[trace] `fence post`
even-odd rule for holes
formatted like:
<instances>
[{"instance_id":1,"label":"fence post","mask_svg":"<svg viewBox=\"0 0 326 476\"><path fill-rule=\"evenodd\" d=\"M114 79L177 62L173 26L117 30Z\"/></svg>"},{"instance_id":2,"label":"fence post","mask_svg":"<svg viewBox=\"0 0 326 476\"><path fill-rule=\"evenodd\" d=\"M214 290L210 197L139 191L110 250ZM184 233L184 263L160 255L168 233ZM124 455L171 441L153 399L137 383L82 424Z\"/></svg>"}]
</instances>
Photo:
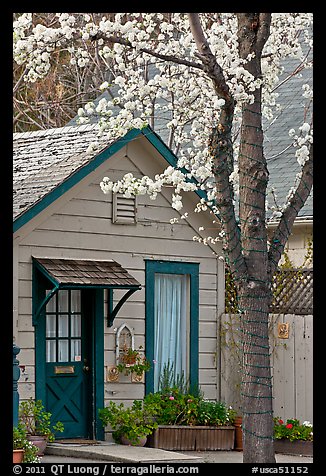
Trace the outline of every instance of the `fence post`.
<instances>
[{"instance_id":1,"label":"fence post","mask_svg":"<svg viewBox=\"0 0 326 476\"><path fill-rule=\"evenodd\" d=\"M14 343L13 344L13 426L17 426L18 424L18 419L19 399L18 386L18 382L20 375L19 361L16 357L19 352L20 352L20 348Z\"/></svg>"}]
</instances>

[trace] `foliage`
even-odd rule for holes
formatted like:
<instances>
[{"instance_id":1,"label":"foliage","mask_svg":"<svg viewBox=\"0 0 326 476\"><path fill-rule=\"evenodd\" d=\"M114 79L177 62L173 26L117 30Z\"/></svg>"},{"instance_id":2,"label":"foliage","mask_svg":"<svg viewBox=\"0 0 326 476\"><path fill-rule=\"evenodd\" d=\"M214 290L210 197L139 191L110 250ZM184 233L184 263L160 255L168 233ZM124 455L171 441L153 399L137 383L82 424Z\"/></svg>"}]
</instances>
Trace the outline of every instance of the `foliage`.
<instances>
[{"instance_id":1,"label":"foliage","mask_svg":"<svg viewBox=\"0 0 326 476\"><path fill-rule=\"evenodd\" d=\"M53 442L55 438L55 432L64 432L64 426L61 421L53 425L51 423L51 419L52 413L45 411L43 404L41 400L35 400L31 398L26 401L22 401L19 406L19 421L23 428L25 428L26 432L31 435L43 435L47 436L49 442Z\"/></svg>"},{"instance_id":2,"label":"foliage","mask_svg":"<svg viewBox=\"0 0 326 476\"><path fill-rule=\"evenodd\" d=\"M228 408L224 403L216 401L211 401L203 400L199 402L198 410L197 425L210 425L214 426L231 425L233 424L237 412L230 407Z\"/></svg>"},{"instance_id":3,"label":"foliage","mask_svg":"<svg viewBox=\"0 0 326 476\"><path fill-rule=\"evenodd\" d=\"M150 435L158 425L155 419L157 412L156 405L150 402L143 402L139 400L134 400L131 407L127 407L122 403L118 404L112 401L110 401L108 406L102 409L99 409L99 416L104 426L110 425L113 431L112 436L117 443L121 442L121 437L123 436L129 440L132 444L137 445L140 438Z\"/></svg>"},{"instance_id":4,"label":"foliage","mask_svg":"<svg viewBox=\"0 0 326 476\"><path fill-rule=\"evenodd\" d=\"M23 463L33 463L40 462L40 458L37 456L38 448L27 439L27 432L23 425L19 424L15 427L13 427L13 449L24 449L24 454Z\"/></svg>"},{"instance_id":5,"label":"foliage","mask_svg":"<svg viewBox=\"0 0 326 476\"><path fill-rule=\"evenodd\" d=\"M192 425L196 424L199 399L190 394L183 394L178 388L172 388L167 392L159 392L151 393L145 396L145 402L148 403L153 404L158 408L157 419L158 424L165 425Z\"/></svg>"},{"instance_id":6,"label":"foliage","mask_svg":"<svg viewBox=\"0 0 326 476\"><path fill-rule=\"evenodd\" d=\"M204 400L203 393L199 390L198 386L192 388L182 372L181 375L174 372L173 364L165 364L159 382L159 391L146 395L144 400L146 403L153 404L157 410L156 421L161 425L211 425L215 426L232 424L234 419L235 413L232 409L227 407L224 403L220 402Z\"/></svg>"},{"instance_id":7,"label":"foliage","mask_svg":"<svg viewBox=\"0 0 326 476\"><path fill-rule=\"evenodd\" d=\"M140 354L140 346L138 350L130 348L126 349L126 350L120 357L119 363L117 366L118 372L122 372L126 375L129 375L131 373L135 373L140 376L145 372L150 370L150 363L146 357Z\"/></svg>"},{"instance_id":8,"label":"foliage","mask_svg":"<svg viewBox=\"0 0 326 476\"><path fill-rule=\"evenodd\" d=\"M198 385L192 385L183 372L179 373L175 372L174 364L173 362L169 362L164 364L159 380L158 389L161 393L169 393L170 389L176 388L182 393L186 394L187 393L197 397L203 397L203 394L200 389Z\"/></svg>"},{"instance_id":9,"label":"foliage","mask_svg":"<svg viewBox=\"0 0 326 476\"><path fill-rule=\"evenodd\" d=\"M205 400L188 393L184 394L178 388L171 388L169 392L157 392L146 395L144 401L155 406L157 410L156 422L160 425L185 425L189 426L202 425L213 426L232 425L235 417L235 411L228 407L222 402Z\"/></svg>"},{"instance_id":10,"label":"foliage","mask_svg":"<svg viewBox=\"0 0 326 476\"><path fill-rule=\"evenodd\" d=\"M309 421L305 421L301 424L298 419L289 419L285 422L278 417L274 417L274 439L288 439L291 441L299 440L308 441L313 441L313 425Z\"/></svg>"}]
</instances>

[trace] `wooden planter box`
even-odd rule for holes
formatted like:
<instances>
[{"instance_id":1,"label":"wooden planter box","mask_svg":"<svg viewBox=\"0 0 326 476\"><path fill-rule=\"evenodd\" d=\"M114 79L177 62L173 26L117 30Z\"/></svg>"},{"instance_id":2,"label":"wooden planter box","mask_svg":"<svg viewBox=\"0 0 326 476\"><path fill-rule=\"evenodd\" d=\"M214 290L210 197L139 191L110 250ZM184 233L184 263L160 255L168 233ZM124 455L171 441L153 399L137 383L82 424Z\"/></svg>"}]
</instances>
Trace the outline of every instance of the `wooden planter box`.
<instances>
[{"instance_id":1,"label":"wooden planter box","mask_svg":"<svg viewBox=\"0 0 326 476\"><path fill-rule=\"evenodd\" d=\"M169 450L197 451L216 450L234 450L235 430L234 426L223 426L219 427L207 426L192 426L170 425L161 425L148 437L147 446Z\"/></svg>"},{"instance_id":2,"label":"wooden planter box","mask_svg":"<svg viewBox=\"0 0 326 476\"><path fill-rule=\"evenodd\" d=\"M291 441L287 439L278 439L274 441L274 448L276 453L281 453L291 455L313 456L313 441L303 441L301 440Z\"/></svg>"}]
</instances>

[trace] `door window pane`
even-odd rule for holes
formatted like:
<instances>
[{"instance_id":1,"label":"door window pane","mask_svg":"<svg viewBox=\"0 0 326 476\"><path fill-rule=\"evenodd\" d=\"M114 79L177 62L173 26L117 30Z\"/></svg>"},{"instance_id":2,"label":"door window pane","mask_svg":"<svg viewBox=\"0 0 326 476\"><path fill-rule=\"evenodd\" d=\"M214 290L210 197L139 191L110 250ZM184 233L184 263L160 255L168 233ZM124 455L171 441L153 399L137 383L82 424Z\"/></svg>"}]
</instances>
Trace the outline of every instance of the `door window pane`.
<instances>
[{"instance_id":1,"label":"door window pane","mask_svg":"<svg viewBox=\"0 0 326 476\"><path fill-rule=\"evenodd\" d=\"M81 294L80 290L71 290L71 312L81 312Z\"/></svg>"},{"instance_id":2,"label":"door window pane","mask_svg":"<svg viewBox=\"0 0 326 476\"><path fill-rule=\"evenodd\" d=\"M71 315L71 337L81 337L81 315Z\"/></svg>"},{"instance_id":3,"label":"door window pane","mask_svg":"<svg viewBox=\"0 0 326 476\"><path fill-rule=\"evenodd\" d=\"M59 315L58 318L58 336L61 337L68 337L69 321L69 315Z\"/></svg>"},{"instance_id":4,"label":"door window pane","mask_svg":"<svg viewBox=\"0 0 326 476\"><path fill-rule=\"evenodd\" d=\"M54 340L47 340L46 343L46 362L56 362L56 341Z\"/></svg>"},{"instance_id":5,"label":"door window pane","mask_svg":"<svg viewBox=\"0 0 326 476\"><path fill-rule=\"evenodd\" d=\"M71 361L81 361L81 339L72 339L71 342Z\"/></svg>"},{"instance_id":6,"label":"door window pane","mask_svg":"<svg viewBox=\"0 0 326 476\"><path fill-rule=\"evenodd\" d=\"M56 315L46 315L46 337L56 337Z\"/></svg>"},{"instance_id":7,"label":"door window pane","mask_svg":"<svg viewBox=\"0 0 326 476\"><path fill-rule=\"evenodd\" d=\"M69 360L69 340L62 340L62 339L58 341L58 362L68 362Z\"/></svg>"},{"instance_id":8,"label":"door window pane","mask_svg":"<svg viewBox=\"0 0 326 476\"><path fill-rule=\"evenodd\" d=\"M58 293L58 311L61 312L68 312L69 293L68 290L60 290Z\"/></svg>"}]
</instances>

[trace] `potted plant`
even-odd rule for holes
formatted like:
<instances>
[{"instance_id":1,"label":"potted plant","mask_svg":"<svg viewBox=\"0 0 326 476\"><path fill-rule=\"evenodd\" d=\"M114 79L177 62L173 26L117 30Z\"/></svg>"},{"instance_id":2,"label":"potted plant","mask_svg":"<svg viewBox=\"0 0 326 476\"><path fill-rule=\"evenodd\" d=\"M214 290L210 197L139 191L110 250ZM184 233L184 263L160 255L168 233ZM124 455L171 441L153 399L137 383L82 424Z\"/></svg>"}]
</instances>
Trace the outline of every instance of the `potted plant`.
<instances>
[{"instance_id":1,"label":"potted plant","mask_svg":"<svg viewBox=\"0 0 326 476\"><path fill-rule=\"evenodd\" d=\"M234 448L235 430L233 423L236 412L232 408L227 406L224 402L205 400L201 392L195 388L191 388L182 375L173 376L173 369L167 367L163 369L158 391L145 396L144 403L155 405L157 414L156 419L158 427L148 439L148 446L171 450L191 451L196 450L230 450Z\"/></svg>"},{"instance_id":2,"label":"potted plant","mask_svg":"<svg viewBox=\"0 0 326 476\"><path fill-rule=\"evenodd\" d=\"M155 405L151 404L147 404L139 400L134 400L131 407L127 407L122 403L118 404L112 401L110 401L108 406L99 410L99 416L104 426L110 425L113 431L112 436L117 443L133 445L134 446L144 446L147 440L147 436L151 434L157 426L155 419L156 413Z\"/></svg>"},{"instance_id":3,"label":"potted plant","mask_svg":"<svg viewBox=\"0 0 326 476\"><path fill-rule=\"evenodd\" d=\"M287 419L285 423L280 417L274 417L274 442L275 452L295 455L298 454L306 456L313 456L313 426L309 421L305 421L302 423L297 419Z\"/></svg>"},{"instance_id":4,"label":"potted plant","mask_svg":"<svg viewBox=\"0 0 326 476\"><path fill-rule=\"evenodd\" d=\"M43 455L48 442L53 442L55 439L55 432L61 432L64 430L64 426L60 421L53 425L51 423L51 413L46 411L41 400L33 400L31 397L29 400L21 402L19 408L19 421L21 425L26 431L28 439L39 448L38 455Z\"/></svg>"},{"instance_id":5,"label":"potted plant","mask_svg":"<svg viewBox=\"0 0 326 476\"><path fill-rule=\"evenodd\" d=\"M13 463L30 463L41 462L37 455L38 448L30 442L27 438L27 434L25 429L22 425L18 424L19 425L13 428Z\"/></svg>"},{"instance_id":6,"label":"potted plant","mask_svg":"<svg viewBox=\"0 0 326 476\"><path fill-rule=\"evenodd\" d=\"M144 355L141 355L141 351L142 347L140 345L139 349L125 348L119 358L119 362L117 366L118 371L122 372L126 375L129 375L130 373L134 373L140 376L146 371L150 370L150 363Z\"/></svg>"},{"instance_id":7,"label":"potted plant","mask_svg":"<svg viewBox=\"0 0 326 476\"><path fill-rule=\"evenodd\" d=\"M206 400L189 393L183 394L180 390L175 388L170 390L169 394L163 394L159 392L152 394L148 394L145 398L145 402L155 403L159 408L156 419L158 424L158 428L150 437L148 443L149 446L170 450L182 450L186 451L190 450L230 450L234 448L235 430L233 424L235 412L223 402Z\"/></svg>"}]
</instances>

